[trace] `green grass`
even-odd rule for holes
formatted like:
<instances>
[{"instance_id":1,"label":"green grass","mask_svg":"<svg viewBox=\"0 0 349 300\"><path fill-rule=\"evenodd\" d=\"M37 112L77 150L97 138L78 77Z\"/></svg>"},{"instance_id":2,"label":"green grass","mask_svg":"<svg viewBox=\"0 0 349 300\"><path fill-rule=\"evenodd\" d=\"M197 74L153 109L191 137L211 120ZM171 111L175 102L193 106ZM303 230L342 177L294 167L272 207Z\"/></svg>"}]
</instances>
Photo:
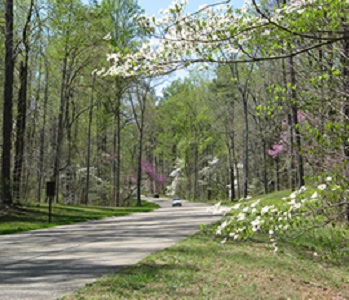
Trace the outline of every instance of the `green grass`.
<instances>
[{"instance_id":1,"label":"green grass","mask_svg":"<svg viewBox=\"0 0 349 300\"><path fill-rule=\"evenodd\" d=\"M266 205L270 205L274 204L279 203L282 198L284 197L288 197L291 193L291 191L287 190L283 191L280 191L269 194L255 196L250 199L245 200L245 199L239 201L239 202L244 203L250 203L255 201L258 199L260 199L262 203ZM221 205L235 205L236 203L237 202L225 201L221 203L223 204Z\"/></svg>"},{"instance_id":2,"label":"green grass","mask_svg":"<svg viewBox=\"0 0 349 300\"><path fill-rule=\"evenodd\" d=\"M201 232L169 248L151 255L137 264L123 269L114 274L102 277L99 281L87 285L73 294L66 296L64 300L137 299L267 299L349 299L349 264L348 259L343 259L339 262L325 259L320 255L314 255L315 250L322 254L327 246L323 241L335 243L332 238L339 229L327 227L308 235L304 235L298 240L291 240L284 239L278 243L281 250L278 254L274 254L266 241L267 237L263 234L257 235L255 239L243 242L237 242L229 241L224 245L220 243L221 239L214 236L212 225ZM289 195L289 192L279 192L268 195L256 197L248 201L259 199L268 204L280 202L281 198ZM340 228L345 231L349 237L349 230Z\"/></svg>"},{"instance_id":3,"label":"green grass","mask_svg":"<svg viewBox=\"0 0 349 300\"><path fill-rule=\"evenodd\" d=\"M345 299L349 297L348 270L346 266L338 267L322 264L310 259L298 260L291 246L283 255L274 255L265 244L257 241L241 243L230 243L223 245L211 235L199 233L163 251L155 253L134 266L128 267L112 275L102 277L99 281L88 285L71 295L65 297L64 300L101 299L109 300L116 299L280 299Z\"/></svg>"},{"instance_id":4,"label":"green grass","mask_svg":"<svg viewBox=\"0 0 349 300\"><path fill-rule=\"evenodd\" d=\"M15 233L23 231L52 227L56 226L76 223L94 219L98 219L106 217L117 216L122 216L139 212L148 212L160 207L153 203L142 201L142 207L136 207L134 201L131 207L107 207L85 206L78 206L54 204L52 210L52 222L48 224L48 204L40 204L40 206L33 205L33 206L18 207L0 211L0 235Z\"/></svg>"}]
</instances>

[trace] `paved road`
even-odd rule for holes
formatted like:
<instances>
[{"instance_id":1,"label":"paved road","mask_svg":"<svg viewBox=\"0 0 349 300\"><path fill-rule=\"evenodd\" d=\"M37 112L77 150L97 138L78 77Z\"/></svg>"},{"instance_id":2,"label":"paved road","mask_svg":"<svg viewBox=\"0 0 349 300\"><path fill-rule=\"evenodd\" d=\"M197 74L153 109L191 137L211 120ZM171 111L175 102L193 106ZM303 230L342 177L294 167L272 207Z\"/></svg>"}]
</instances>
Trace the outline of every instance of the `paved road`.
<instances>
[{"instance_id":1,"label":"paved road","mask_svg":"<svg viewBox=\"0 0 349 300\"><path fill-rule=\"evenodd\" d=\"M155 251L161 250L196 232L200 229L200 224L212 223L221 217L207 213L207 205L183 202L183 207L170 207L170 201L160 199L155 201L162 207L154 212L136 214L123 217L116 217L63 226L11 235L0 236L0 300L28 299L39 300L57 299L95 280L104 274L111 273L122 267L133 264Z\"/></svg>"}]
</instances>

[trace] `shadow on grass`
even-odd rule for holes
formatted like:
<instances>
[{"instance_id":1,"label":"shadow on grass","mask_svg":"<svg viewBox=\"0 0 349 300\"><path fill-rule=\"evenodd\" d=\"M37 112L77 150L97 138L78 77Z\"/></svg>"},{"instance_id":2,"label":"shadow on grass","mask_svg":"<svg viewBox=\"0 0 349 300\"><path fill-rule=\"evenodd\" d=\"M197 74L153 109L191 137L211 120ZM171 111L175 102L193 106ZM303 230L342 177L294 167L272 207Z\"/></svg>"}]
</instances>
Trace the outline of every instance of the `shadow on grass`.
<instances>
[{"instance_id":1,"label":"shadow on grass","mask_svg":"<svg viewBox=\"0 0 349 300\"><path fill-rule=\"evenodd\" d=\"M292 264L294 259L304 265L310 265L316 263L325 266L334 266L345 270L349 270L349 252L335 244L335 240L328 236L328 231L322 229L317 235L311 234L303 236L299 239L289 239L283 238L278 241L278 253L273 253L273 248L269 242L268 235L264 234L260 234L253 238L246 241L228 241L225 246L220 243L222 239L211 234L200 232L191 237L191 241L190 245L186 245L179 244L171 248L165 250L168 252L177 253L181 255L190 255L193 253L202 259L209 256L215 256L226 247L230 249L224 256L237 262L242 261L250 266L257 265L276 265L292 270Z\"/></svg>"},{"instance_id":2,"label":"shadow on grass","mask_svg":"<svg viewBox=\"0 0 349 300\"><path fill-rule=\"evenodd\" d=\"M0 222L2 223L6 223L13 222L11 223L20 222L32 222L44 220L44 219L47 215L47 211L46 213L41 211L28 208L12 208L7 210L1 215L0 216Z\"/></svg>"},{"instance_id":3,"label":"shadow on grass","mask_svg":"<svg viewBox=\"0 0 349 300\"><path fill-rule=\"evenodd\" d=\"M52 210L52 223L48 224L48 205L45 203L40 206L24 207L13 207L0 212L0 235L16 233L26 231L52 227L62 225L68 225L81 222L116 216L123 216L135 213L145 212L149 212L159 207L157 204L142 201L142 207L112 207L80 206L58 205L54 204Z\"/></svg>"},{"instance_id":4,"label":"shadow on grass","mask_svg":"<svg viewBox=\"0 0 349 300\"><path fill-rule=\"evenodd\" d=\"M101 293L106 293L109 297L113 297L112 292L117 299L122 296L133 297L135 292L143 290L150 289L153 294L163 295L164 291L164 282L166 282L166 289L175 289L184 283L194 283L195 273L199 271L199 270L196 266L191 264L160 262L150 260L136 265L127 267L120 270L116 274L104 276L100 281L87 286L84 290L84 295L88 294L89 286L95 295L96 290L104 291ZM79 290L72 299L79 299ZM71 299L68 295L67 299Z\"/></svg>"}]
</instances>

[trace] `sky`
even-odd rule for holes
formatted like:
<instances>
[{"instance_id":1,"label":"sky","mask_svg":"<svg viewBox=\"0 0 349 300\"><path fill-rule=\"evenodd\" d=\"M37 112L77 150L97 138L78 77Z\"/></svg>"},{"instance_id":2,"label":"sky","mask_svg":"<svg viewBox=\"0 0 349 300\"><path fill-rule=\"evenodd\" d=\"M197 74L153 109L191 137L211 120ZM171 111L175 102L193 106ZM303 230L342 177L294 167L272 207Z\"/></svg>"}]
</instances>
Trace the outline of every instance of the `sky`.
<instances>
[{"instance_id":1,"label":"sky","mask_svg":"<svg viewBox=\"0 0 349 300\"><path fill-rule=\"evenodd\" d=\"M144 9L147 16L154 16L159 17L159 9L166 9L172 2L172 0L138 0L139 5ZM191 13L197 11L200 6L206 4L210 5L211 4L226 2L226 0L187 0L186 11L187 13ZM170 75L164 82L164 83L156 87L156 91L159 96L163 95L162 94L162 89L168 85L174 80L178 78L182 78L188 76L189 72L185 70L179 70ZM234 9L242 7L245 1L246 0L230 0L230 4L232 5ZM83 2L88 3L89 0L82 0Z\"/></svg>"},{"instance_id":2,"label":"sky","mask_svg":"<svg viewBox=\"0 0 349 300\"><path fill-rule=\"evenodd\" d=\"M150 15L150 16L154 15L158 16L158 12L160 9L164 9L166 8L171 4L172 0L139 0L139 3L141 7L145 9L145 11L146 15ZM199 6L205 4L212 4L220 2L223 0L188 0L187 8L187 12L192 12L196 11ZM238 8L242 6L244 2L244 0L230 0L230 4L235 8Z\"/></svg>"},{"instance_id":3,"label":"sky","mask_svg":"<svg viewBox=\"0 0 349 300\"><path fill-rule=\"evenodd\" d=\"M166 9L172 2L172 0L138 0L140 6L144 9L147 16L151 16L155 15L155 16L159 17L158 13L160 9ZM189 75L188 71L184 70L179 70L181 71L177 71L168 77L163 84L160 85L155 88L157 95L160 96L162 95L162 89L169 85L172 81L176 79L185 77ZM190 13L198 10L199 6L206 4L210 5L216 3L222 2L225 0L188 0L186 7L186 12ZM230 0L230 4L236 9L242 7L245 1L243 0Z\"/></svg>"}]
</instances>

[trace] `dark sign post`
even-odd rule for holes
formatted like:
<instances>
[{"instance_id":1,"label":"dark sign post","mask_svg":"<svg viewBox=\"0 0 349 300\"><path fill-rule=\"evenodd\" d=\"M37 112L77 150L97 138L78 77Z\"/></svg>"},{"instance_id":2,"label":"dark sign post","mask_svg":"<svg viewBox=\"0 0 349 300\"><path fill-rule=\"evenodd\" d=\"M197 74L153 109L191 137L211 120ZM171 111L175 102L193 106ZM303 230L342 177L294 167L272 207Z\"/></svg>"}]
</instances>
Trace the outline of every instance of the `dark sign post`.
<instances>
[{"instance_id":1,"label":"dark sign post","mask_svg":"<svg viewBox=\"0 0 349 300\"><path fill-rule=\"evenodd\" d=\"M52 215L52 205L53 199L55 195L55 182L53 181L48 181L46 187L46 196L48 197L49 201L49 223L51 223Z\"/></svg>"}]
</instances>

